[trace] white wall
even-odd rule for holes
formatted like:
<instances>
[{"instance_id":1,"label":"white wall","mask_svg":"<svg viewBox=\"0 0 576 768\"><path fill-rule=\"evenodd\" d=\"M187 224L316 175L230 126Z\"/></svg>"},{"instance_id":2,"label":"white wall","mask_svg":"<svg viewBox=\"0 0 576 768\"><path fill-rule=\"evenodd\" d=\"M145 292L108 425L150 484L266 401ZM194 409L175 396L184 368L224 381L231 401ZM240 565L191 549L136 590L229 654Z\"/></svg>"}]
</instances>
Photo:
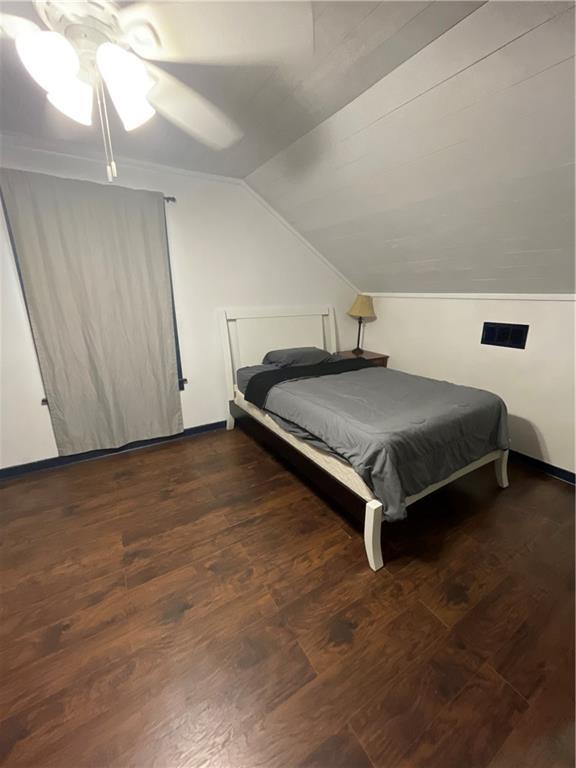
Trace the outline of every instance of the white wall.
<instances>
[{"instance_id":1,"label":"white wall","mask_svg":"<svg viewBox=\"0 0 576 768\"><path fill-rule=\"evenodd\" d=\"M216 308L247 304L332 303L336 308L340 348L349 348L355 341L356 324L345 315L355 290L336 274L240 182L177 172L169 169L120 165L122 185L154 189L176 196L179 202L167 207L176 304L184 373L189 382L181 397L186 428L225 418L225 389ZM500 394L509 405L513 448L563 468L574 471L574 302L560 301L463 299L455 295L449 298L396 297L375 299L378 320L366 327L365 347L391 354L390 367L488 389ZM11 251L3 227L0 231L1 269L0 406L0 466L12 466L58 455L47 409L39 404L44 393ZM102 178L102 165L57 155L4 146L2 161L7 166L97 180ZM529 323L528 347L523 351L479 345L484 320Z\"/></svg>"},{"instance_id":2,"label":"white wall","mask_svg":"<svg viewBox=\"0 0 576 768\"><path fill-rule=\"evenodd\" d=\"M0 466L23 463L57 455L56 445L47 408L40 405L44 393L30 328L9 241L4 219L0 211Z\"/></svg>"},{"instance_id":3,"label":"white wall","mask_svg":"<svg viewBox=\"0 0 576 768\"><path fill-rule=\"evenodd\" d=\"M575 304L573 299L529 300L523 297L493 299L448 297L398 296L374 299L378 319L366 326L364 347L390 355L390 367L408 372L490 390L500 395L506 402L509 410L512 448L526 454L567 470L574 471L574 336ZM523 323L530 326L525 350L480 345L483 321Z\"/></svg>"},{"instance_id":4,"label":"white wall","mask_svg":"<svg viewBox=\"0 0 576 768\"><path fill-rule=\"evenodd\" d=\"M354 289L330 267L241 181L181 172L157 166L140 166L119 162L119 185L158 190L177 197L177 203L168 205L167 212L177 318L184 376L190 381L182 395L184 426L190 427L223 420L226 415L226 396L217 309L225 306L327 303L335 306L340 348L350 348L355 332L355 323L344 314L353 300ZM35 461L57 455L48 410L40 404L43 393L33 344L11 252L3 233L2 247L2 316L0 357L1 415L0 467ZM27 150L3 143L2 165L70 177L102 181L104 164L56 154Z\"/></svg>"}]
</instances>

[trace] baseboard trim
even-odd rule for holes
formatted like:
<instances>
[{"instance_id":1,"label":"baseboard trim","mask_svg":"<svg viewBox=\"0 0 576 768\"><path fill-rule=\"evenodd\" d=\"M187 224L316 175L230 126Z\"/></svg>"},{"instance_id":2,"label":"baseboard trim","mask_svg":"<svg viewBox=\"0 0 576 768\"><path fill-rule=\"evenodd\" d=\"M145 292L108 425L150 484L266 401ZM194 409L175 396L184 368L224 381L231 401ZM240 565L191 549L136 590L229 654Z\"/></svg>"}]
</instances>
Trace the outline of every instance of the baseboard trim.
<instances>
[{"instance_id":1,"label":"baseboard trim","mask_svg":"<svg viewBox=\"0 0 576 768\"><path fill-rule=\"evenodd\" d=\"M226 428L226 421L219 421L185 429L182 433L166 437L155 438L147 440L135 442L119 448L87 452L68 456L59 456L33 462L0 469L0 481L39 471L64 467L82 462L94 460L125 452L137 450L171 441L195 436L202 433Z\"/></svg>"},{"instance_id":2,"label":"baseboard trim","mask_svg":"<svg viewBox=\"0 0 576 768\"><path fill-rule=\"evenodd\" d=\"M70 456L59 456L39 461L0 469L0 481L39 471L63 467L86 461L90 461L120 453L137 450L174 440L183 439L207 432L225 429L227 421L219 421L185 429L182 433L171 436L151 439L134 443L115 449L110 449L77 454ZM510 450L510 455L519 460L547 474L576 486L576 474L543 461L514 450Z\"/></svg>"},{"instance_id":3,"label":"baseboard trim","mask_svg":"<svg viewBox=\"0 0 576 768\"><path fill-rule=\"evenodd\" d=\"M547 474L576 486L576 477L575 473L555 466L541 460L513 450L509 450L511 455L521 461Z\"/></svg>"}]
</instances>

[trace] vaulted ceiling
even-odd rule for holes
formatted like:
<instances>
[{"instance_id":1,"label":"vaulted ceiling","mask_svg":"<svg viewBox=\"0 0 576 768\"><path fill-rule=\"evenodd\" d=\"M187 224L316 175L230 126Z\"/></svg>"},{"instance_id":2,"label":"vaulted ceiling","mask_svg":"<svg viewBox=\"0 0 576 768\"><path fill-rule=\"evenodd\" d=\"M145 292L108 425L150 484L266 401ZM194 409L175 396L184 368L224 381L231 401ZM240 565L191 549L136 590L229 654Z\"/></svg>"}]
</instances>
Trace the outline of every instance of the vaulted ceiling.
<instances>
[{"instance_id":1,"label":"vaulted ceiling","mask_svg":"<svg viewBox=\"0 0 576 768\"><path fill-rule=\"evenodd\" d=\"M524 2L488 2L389 74L347 106L249 176L247 181L329 260L364 292L431 292L568 293L574 291L574 7L572 3Z\"/></svg>"},{"instance_id":2,"label":"vaulted ceiling","mask_svg":"<svg viewBox=\"0 0 576 768\"><path fill-rule=\"evenodd\" d=\"M164 65L213 101L241 125L246 135L238 145L222 152L209 150L159 117L127 135L113 116L112 132L117 156L193 170L242 177L360 290L376 292L566 293L574 291L574 2L496 1L487 2L321 2L313 4L315 47L313 56L279 66L235 67ZM100 159L102 152L99 130L78 126L56 112L19 64L11 41L0 42L0 131L31 147ZM14 13L34 13L30 3L0 3L2 9Z\"/></svg>"},{"instance_id":3,"label":"vaulted ceiling","mask_svg":"<svg viewBox=\"0 0 576 768\"><path fill-rule=\"evenodd\" d=\"M157 115L149 123L126 135L115 113L111 114L114 147L117 155L204 172L243 177L336 112L400 64L479 7L483 2L438 1L393 2L320 2L312 4L314 23L314 49L307 57L301 54L280 64L263 62L259 65L231 66L188 64L162 64L164 68L207 97L238 123L245 137L229 150L213 152ZM85 156L101 157L102 143L98 127L83 127L63 117L46 101L45 94L31 79L20 64L11 39L0 41L0 63L3 73L0 83L0 132L17 135L36 147ZM31 2L0 2L0 10L38 20Z\"/></svg>"}]
</instances>

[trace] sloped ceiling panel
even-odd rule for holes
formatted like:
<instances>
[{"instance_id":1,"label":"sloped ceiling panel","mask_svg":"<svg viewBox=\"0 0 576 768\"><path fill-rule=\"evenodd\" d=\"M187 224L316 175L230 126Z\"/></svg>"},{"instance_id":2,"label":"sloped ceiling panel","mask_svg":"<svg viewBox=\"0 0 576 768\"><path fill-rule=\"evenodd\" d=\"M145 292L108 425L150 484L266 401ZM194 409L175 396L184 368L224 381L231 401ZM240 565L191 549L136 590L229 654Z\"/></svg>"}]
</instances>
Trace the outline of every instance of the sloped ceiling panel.
<instances>
[{"instance_id":1,"label":"sloped ceiling panel","mask_svg":"<svg viewBox=\"0 0 576 768\"><path fill-rule=\"evenodd\" d=\"M574 287L574 3L492 2L484 5L374 85L362 95L249 176L246 180L325 256L363 291L389 292L573 293Z\"/></svg>"}]
</instances>

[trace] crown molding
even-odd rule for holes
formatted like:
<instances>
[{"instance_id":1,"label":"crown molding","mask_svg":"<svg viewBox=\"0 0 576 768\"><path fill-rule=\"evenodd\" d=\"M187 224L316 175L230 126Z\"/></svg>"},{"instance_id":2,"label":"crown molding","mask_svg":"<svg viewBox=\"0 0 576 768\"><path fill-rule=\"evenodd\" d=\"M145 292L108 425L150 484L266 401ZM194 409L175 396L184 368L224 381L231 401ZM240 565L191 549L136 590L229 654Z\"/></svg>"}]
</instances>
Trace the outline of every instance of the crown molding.
<instances>
[{"instance_id":1,"label":"crown molding","mask_svg":"<svg viewBox=\"0 0 576 768\"><path fill-rule=\"evenodd\" d=\"M244 187L256 200L259 204L263 207L272 215L297 239L307 248L307 250L319 260L338 277L357 293L361 292L354 283L341 272L319 251L289 222L255 190L250 186L246 180L242 180Z\"/></svg>"},{"instance_id":2,"label":"crown molding","mask_svg":"<svg viewBox=\"0 0 576 768\"><path fill-rule=\"evenodd\" d=\"M50 158L82 164L87 168L102 170L103 181L106 181L104 170L105 166L104 158L83 155L71 152L66 153L45 147L35 146L14 134L6 133L0 133L0 163L3 167L12 168L21 168L30 165L30 169L38 170L36 161ZM135 171L153 173L168 173L187 178L243 186L243 180L239 178L213 174L145 161L141 161L117 155L116 162L120 169L124 168Z\"/></svg>"},{"instance_id":3,"label":"crown molding","mask_svg":"<svg viewBox=\"0 0 576 768\"><path fill-rule=\"evenodd\" d=\"M490 293L413 293L391 292L375 292L365 291L366 294L374 298L405 299L469 300L478 301L482 300L521 301L576 302L576 294L556 294Z\"/></svg>"}]
</instances>

